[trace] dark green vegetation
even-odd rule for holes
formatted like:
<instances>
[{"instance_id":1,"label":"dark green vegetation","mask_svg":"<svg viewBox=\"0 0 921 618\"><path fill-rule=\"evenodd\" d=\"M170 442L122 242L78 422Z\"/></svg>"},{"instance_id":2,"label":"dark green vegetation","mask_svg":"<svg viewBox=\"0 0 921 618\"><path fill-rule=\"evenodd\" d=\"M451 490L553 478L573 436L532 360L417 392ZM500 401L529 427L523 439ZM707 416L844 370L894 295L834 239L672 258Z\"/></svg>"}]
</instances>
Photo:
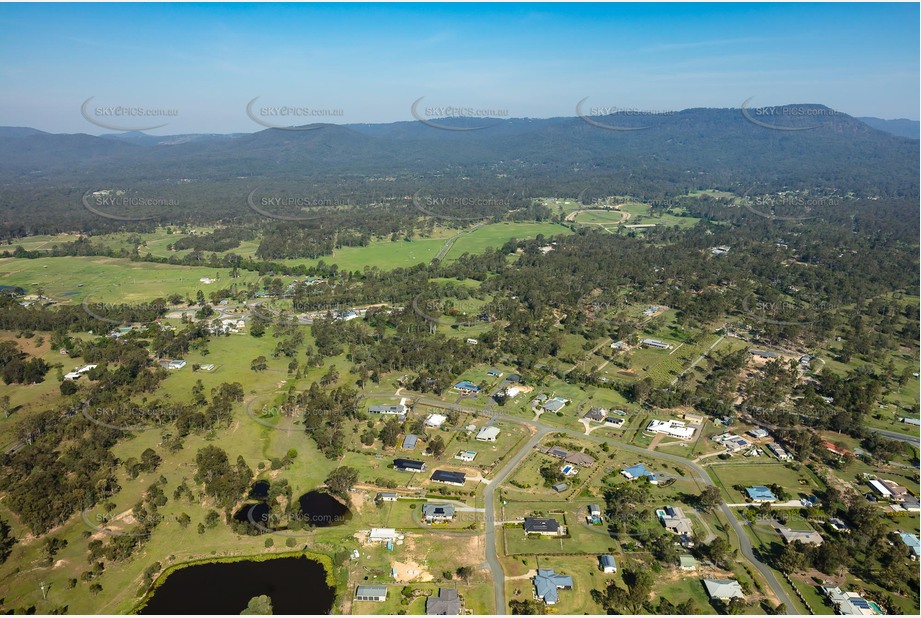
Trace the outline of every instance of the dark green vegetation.
<instances>
[{"instance_id":1,"label":"dark green vegetation","mask_svg":"<svg viewBox=\"0 0 921 618\"><path fill-rule=\"evenodd\" d=\"M834 477L882 468L917 490L917 448L871 432L896 417L917 416L918 298L917 143L873 131L844 115L807 134L759 130L730 110L691 110L664 120L663 126L634 134L597 131L580 121L509 122L475 135L417 131L419 126L331 127L302 134L278 131L172 146L80 136L17 135L0 146L0 170L19 175L5 190L8 252L2 267L11 274L78 256L189 275L180 292L156 280L140 303L74 303L63 293L48 307L11 288L0 294L0 329L12 335L0 347L4 452L0 457L0 562L20 550L33 558L32 570L10 574L18 610L27 611L33 569L72 569L70 600L92 594L130 608L175 557L165 530L194 539L185 559L206 559L210 542L296 546L295 535L256 537L277 532L323 535L323 551L348 560L357 525L325 530L298 522L295 495L321 487L356 508L356 521L419 527L400 503L361 508L350 500L355 485L402 490L409 481L389 463L407 433L415 433L428 456L442 461L472 446L480 451L472 465L449 464L488 476L493 463L521 447L506 426L497 446L463 440L458 429L478 420L468 411L435 407L454 402L531 419L528 397L542 393L570 400L559 413L545 413L540 422L571 424L589 399L628 410L618 441L657 448L641 430L652 416L669 409L766 426L797 461L773 467L819 491L822 504L807 517L842 517L854 533L798 553L763 543L760 557L783 572L852 573L898 597L886 607L917 603L917 582L906 570L906 557L886 555L885 540L899 523L852 492L835 493ZM370 262L346 270L329 257L345 247L405 251L473 229L474 222L452 216L499 222L540 222L569 235L503 240L479 252L398 267ZM651 513L662 506L643 482L627 484L614 469L595 500L606 505L607 533L638 539L650 568L672 569L677 550ZM192 181L169 186L193 207L137 223L100 218L79 204L86 190L131 185L133 194L164 192L166 177ZM621 582L599 588L592 602L611 612L691 612L703 609L684 592L650 598L648 574L627 564ZM565 219L573 211L530 196L578 195L585 205L627 193L648 206L647 220L664 224L637 230L613 223L603 231ZM287 215L317 214L311 221L275 221L260 216L245 203L251 190L303 195L303 186L317 187L317 208L287 210ZM217 224L199 234L180 234L154 256L140 237L156 225ZM461 185L479 204L427 215L406 196L457 196ZM737 558L725 526L694 553L729 570ZM494 366L535 390L492 406L488 396L501 382L485 373ZM85 238L16 248L16 240L32 232L85 231ZM370 416L367 406L405 399L415 409L406 421ZM698 489L680 500L712 515L727 491ZM483 489L424 486L427 493L476 502ZM75 534L73 522L90 511L122 533L108 536L95 525ZM561 479L557 462L535 472L534 493ZM129 564L144 575L122 581L132 599L105 587ZM830 455L823 443L830 439L867 451L862 457ZM224 311L247 318L244 333L225 333L219 320ZM83 187L68 166L79 156L84 174L97 174L101 187ZM462 399L452 386L463 378L484 386L481 395ZM98 365L76 380L63 380L64 363ZM259 530L245 515L257 506L278 528ZM762 482L795 500L797 487L766 477ZM421 421L431 412L445 412L445 429L427 428ZM753 366L751 349L775 350L779 358ZM171 372L157 361L189 357L191 366ZM671 350L642 349L646 336L669 341ZM577 528L578 542L595 552L594 534ZM659 152L660 166L638 168L635 160ZM511 610L528 614L541 609L517 598ZM265 497L250 496L254 479L267 482ZM805 370L796 359L803 352L818 357ZM652 317L641 317L649 305L668 308ZM135 323L130 331L107 337L117 325ZM451 555L461 535L439 545ZM347 320L339 310L362 307ZM574 180L573 162L587 170ZM197 286L205 270L214 281Z\"/></svg>"}]
</instances>

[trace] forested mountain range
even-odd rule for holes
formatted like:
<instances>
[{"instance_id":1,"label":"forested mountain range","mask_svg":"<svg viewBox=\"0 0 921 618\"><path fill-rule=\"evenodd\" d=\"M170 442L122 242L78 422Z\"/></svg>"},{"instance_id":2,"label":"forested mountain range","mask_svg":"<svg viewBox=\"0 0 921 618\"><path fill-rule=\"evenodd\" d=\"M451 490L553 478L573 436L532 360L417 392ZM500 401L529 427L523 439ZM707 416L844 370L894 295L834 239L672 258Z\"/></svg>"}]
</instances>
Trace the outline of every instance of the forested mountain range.
<instances>
[{"instance_id":1,"label":"forested mountain range","mask_svg":"<svg viewBox=\"0 0 921 618\"><path fill-rule=\"evenodd\" d=\"M309 130L266 129L249 134L154 137L136 133L97 137L84 134L51 134L27 128L0 127L0 214L6 236L13 220L24 227L19 233L106 224L79 204L84 193L110 187L180 202L185 206L167 216L205 222L248 215L246 197L253 189L292 191L299 195L348 196L349 203L361 205L405 197L421 189L443 193L574 196L587 189L595 195L633 195L643 199L659 199L702 188L716 188L741 193L753 186L764 192L796 189L871 197L916 199L919 193L917 140L892 135L822 106L797 105L797 115L776 107L770 116L734 109L692 109L661 115L618 114L589 118L439 120L439 127L482 129L464 131L442 130L418 121L368 125L315 125Z\"/></svg>"}]
</instances>

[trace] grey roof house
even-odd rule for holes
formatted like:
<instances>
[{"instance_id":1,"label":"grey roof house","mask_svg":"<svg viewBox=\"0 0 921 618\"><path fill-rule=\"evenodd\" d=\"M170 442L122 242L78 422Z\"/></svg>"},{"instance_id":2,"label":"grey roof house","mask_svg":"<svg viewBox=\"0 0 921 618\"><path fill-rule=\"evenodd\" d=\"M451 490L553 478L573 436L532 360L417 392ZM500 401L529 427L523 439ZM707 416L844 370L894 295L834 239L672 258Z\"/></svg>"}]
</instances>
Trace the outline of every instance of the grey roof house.
<instances>
[{"instance_id":1,"label":"grey roof house","mask_svg":"<svg viewBox=\"0 0 921 618\"><path fill-rule=\"evenodd\" d=\"M426 615L459 615L461 612L461 604L457 590L450 588L439 588L438 594L429 596L426 601Z\"/></svg>"},{"instance_id":2,"label":"grey roof house","mask_svg":"<svg viewBox=\"0 0 921 618\"><path fill-rule=\"evenodd\" d=\"M558 589L572 589L573 585L572 577L556 574L553 569L539 569L533 579L535 587L535 596L539 599L543 600L547 605L555 605L558 601Z\"/></svg>"}]
</instances>

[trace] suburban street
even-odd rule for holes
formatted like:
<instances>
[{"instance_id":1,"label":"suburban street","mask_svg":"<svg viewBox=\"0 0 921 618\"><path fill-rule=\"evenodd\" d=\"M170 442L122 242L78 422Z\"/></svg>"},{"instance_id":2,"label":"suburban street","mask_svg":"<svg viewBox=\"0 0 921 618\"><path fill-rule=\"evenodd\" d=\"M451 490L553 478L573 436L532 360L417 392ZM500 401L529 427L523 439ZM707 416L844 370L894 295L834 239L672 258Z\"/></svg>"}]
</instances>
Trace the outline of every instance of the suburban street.
<instances>
[{"instance_id":1,"label":"suburban street","mask_svg":"<svg viewBox=\"0 0 921 618\"><path fill-rule=\"evenodd\" d=\"M505 575L498 557L495 529L496 521L495 515L496 511L495 495L496 489L544 436L550 433L560 433L600 443L605 443L622 450L661 459L690 468L698 476L690 478L706 485L714 485L706 471L696 463L680 456L651 451L610 438L588 435L572 429L555 427L539 421L507 416L503 419L526 426L537 433L499 470L484 490L485 514L486 560L492 572L495 588L496 614L505 614L507 610L505 595ZM753 547L743 527L727 504L723 503L720 508L738 538L741 553L760 573L778 600L785 605L787 613L796 614L795 605L771 569L754 555ZM488 408L482 411L457 404L423 398L416 402L431 407L457 410L469 413L494 417L494 413Z\"/></svg>"}]
</instances>

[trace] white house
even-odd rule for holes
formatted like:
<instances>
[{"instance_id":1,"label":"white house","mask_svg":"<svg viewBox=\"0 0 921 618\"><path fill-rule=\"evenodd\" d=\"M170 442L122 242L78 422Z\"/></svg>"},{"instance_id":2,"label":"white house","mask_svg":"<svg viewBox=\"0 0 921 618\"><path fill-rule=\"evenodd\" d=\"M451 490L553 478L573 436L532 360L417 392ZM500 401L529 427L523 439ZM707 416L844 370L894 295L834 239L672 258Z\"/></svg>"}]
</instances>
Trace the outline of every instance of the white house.
<instances>
[{"instance_id":1,"label":"white house","mask_svg":"<svg viewBox=\"0 0 921 618\"><path fill-rule=\"evenodd\" d=\"M438 428L447 421L447 417L445 415L434 413L429 415L424 422L425 426L434 428Z\"/></svg>"},{"instance_id":2,"label":"white house","mask_svg":"<svg viewBox=\"0 0 921 618\"><path fill-rule=\"evenodd\" d=\"M491 442L495 442L501 430L498 427L490 426L488 427L483 427L477 434L475 439L478 441Z\"/></svg>"},{"instance_id":3,"label":"white house","mask_svg":"<svg viewBox=\"0 0 921 618\"><path fill-rule=\"evenodd\" d=\"M696 430L692 427L688 427L684 422L675 420L662 421L658 420L652 420L647 426L646 431L654 433L662 433L674 437L685 439L691 438Z\"/></svg>"},{"instance_id":4,"label":"white house","mask_svg":"<svg viewBox=\"0 0 921 618\"><path fill-rule=\"evenodd\" d=\"M368 539L371 542L379 543L384 542L394 542L397 538L397 533L395 529L391 528L371 528Z\"/></svg>"}]
</instances>

